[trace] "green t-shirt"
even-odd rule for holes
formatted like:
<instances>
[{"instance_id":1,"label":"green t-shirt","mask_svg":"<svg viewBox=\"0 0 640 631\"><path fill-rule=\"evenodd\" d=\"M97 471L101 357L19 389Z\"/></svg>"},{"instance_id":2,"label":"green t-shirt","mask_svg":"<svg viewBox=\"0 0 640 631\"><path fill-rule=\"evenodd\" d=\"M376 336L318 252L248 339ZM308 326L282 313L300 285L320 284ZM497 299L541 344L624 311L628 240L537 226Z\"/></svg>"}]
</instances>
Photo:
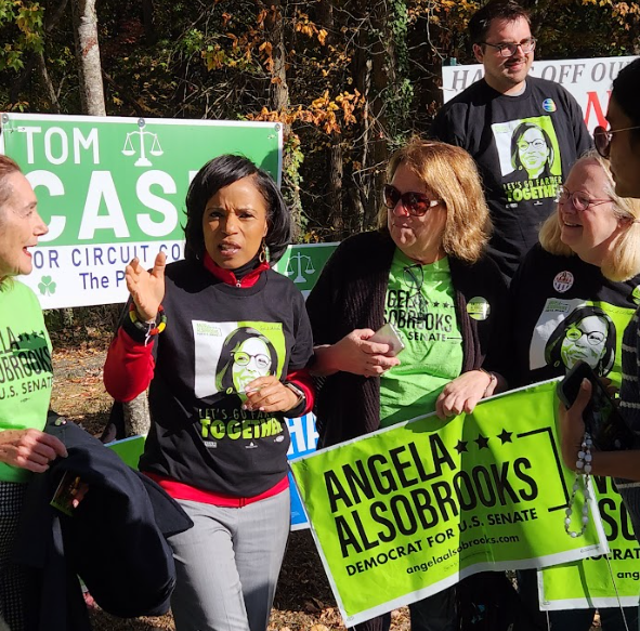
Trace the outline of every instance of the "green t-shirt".
<instances>
[{"instance_id":1,"label":"green t-shirt","mask_svg":"<svg viewBox=\"0 0 640 631\"><path fill-rule=\"evenodd\" d=\"M51 343L45 325L41 307L35 294L27 287L13 278L0 283L0 430L34 428L42 430L45 425L51 396L52 378ZM0 462L0 481L21 482L27 480L30 472Z\"/></svg>"},{"instance_id":2,"label":"green t-shirt","mask_svg":"<svg viewBox=\"0 0 640 631\"><path fill-rule=\"evenodd\" d=\"M385 320L394 324L401 334L406 347L399 356L401 363L384 373L381 378L380 415L382 428L403 421L434 411L437 397L448 382L460 375L463 361L462 339L455 311L455 292L452 284L448 257L429 265L418 265L396 248L391 267L385 305Z\"/></svg>"}]
</instances>

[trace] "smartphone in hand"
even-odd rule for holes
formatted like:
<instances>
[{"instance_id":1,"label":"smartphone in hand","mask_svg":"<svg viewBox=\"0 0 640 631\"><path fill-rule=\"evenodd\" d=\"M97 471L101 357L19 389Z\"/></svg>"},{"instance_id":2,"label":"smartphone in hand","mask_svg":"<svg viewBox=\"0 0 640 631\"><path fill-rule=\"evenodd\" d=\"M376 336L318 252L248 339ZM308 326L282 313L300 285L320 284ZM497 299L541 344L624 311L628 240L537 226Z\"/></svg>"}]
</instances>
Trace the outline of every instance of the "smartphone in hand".
<instances>
[{"instance_id":1,"label":"smartphone in hand","mask_svg":"<svg viewBox=\"0 0 640 631\"><path fill-rule=\"evenodd\" d=\"M565 377L558 385L557 391L560 399L566 407L570 407L577 397L582 382L584 378L588 379L592 386L592 392L591 399L583 414L586 431L590 433L595 446L601 451L611 451L633 449L636 442L635 434L627 425L601 381L587 363L580 361L571 368Z\"/></svg>"},{"instance_id":2,"label":"smartphone in hand","mask_svg":"<svg viewBox=\"0 0 640 631\"><path fill-rule=\"evenodd\" d=\"M387 323L381 327L368 341L372 342L388 344L390 348L389 352L387 354L391 356L397 356L405 347L400 334L392 323Z\"/></svg>"}]
</instances>

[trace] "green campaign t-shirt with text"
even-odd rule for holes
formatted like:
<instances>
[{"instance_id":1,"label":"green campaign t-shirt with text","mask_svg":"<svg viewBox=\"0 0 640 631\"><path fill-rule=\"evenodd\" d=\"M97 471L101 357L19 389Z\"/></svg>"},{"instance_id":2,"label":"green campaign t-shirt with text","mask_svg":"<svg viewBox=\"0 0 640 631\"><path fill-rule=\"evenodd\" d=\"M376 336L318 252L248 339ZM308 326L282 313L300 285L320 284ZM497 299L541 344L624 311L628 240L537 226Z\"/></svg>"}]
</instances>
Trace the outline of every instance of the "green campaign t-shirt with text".
<instances>
[{"instance_id":1,"label":"green campaign t-shirt with text","mask_svg":"<svg viewBox=\"0 0 640 631\"><path fill-rule=\"evenodd\" d=\"M451 279L449 262L447 257L428 265L420 265L406 256L400 249L396 248L390 271L385 308L385 319L396 326L406 346L399 356L401 363L384 373L381 378L380 407L381 428L434 411L437 397L448 382L460 375L463 361L462 339L455 313L455 294Z\"/></svg>"},{"instance_id":2,"label":"green campaign t-shirt with text","mask_svg":"<svg viewBox=\"0 0 640 631\"><path fill-rule=\"evenodd\" d=\"M51 345L38 299L30 289L15 279L7 279L0 284L0 431L32 428L44 430L51 396L52 376ZM0 463L0 481L13 482L23 482L30 476L27 470Z\"/></svg>"}]
</instances>

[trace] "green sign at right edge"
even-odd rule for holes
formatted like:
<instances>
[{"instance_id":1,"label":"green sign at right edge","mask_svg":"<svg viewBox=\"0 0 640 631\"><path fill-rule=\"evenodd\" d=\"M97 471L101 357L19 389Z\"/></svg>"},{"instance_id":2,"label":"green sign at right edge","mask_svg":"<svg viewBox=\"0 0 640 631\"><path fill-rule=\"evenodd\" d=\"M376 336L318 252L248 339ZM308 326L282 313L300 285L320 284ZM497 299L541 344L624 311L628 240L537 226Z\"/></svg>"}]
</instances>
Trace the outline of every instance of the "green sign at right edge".
<instances>
[{"instance_id":1,"label":"green sign at right edge","mask_svg":"<svg viewBox=\"0 0 640 631\"><path fill-rule=\"evenodd\" d=\"M640 549L624 504L611 479L607 478L594 479L596 493L604 531L610 547L610 553L550 568L546 568L538 572L539 601L541 610L555 610L618 607L637 607L640 590Z\"/></svg>"}]
</instances>

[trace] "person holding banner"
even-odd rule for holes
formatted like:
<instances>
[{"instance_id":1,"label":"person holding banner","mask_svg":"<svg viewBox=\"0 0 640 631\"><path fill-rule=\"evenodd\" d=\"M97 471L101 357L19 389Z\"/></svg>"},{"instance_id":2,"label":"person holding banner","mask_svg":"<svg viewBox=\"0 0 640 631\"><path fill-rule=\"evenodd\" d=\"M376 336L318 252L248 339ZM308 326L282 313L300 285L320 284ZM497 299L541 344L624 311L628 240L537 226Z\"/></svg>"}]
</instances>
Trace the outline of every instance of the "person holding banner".
<instances>
[{"instance_id":1,"label":"person holding banner","mask_svg":"<svg viewBox=\"0 0 640 631\"><path fill-rule=\"evenodd\" d=\"M604 158L609 159L616 193L620 195L640 199L640 103L637 92L637 87L640 80L640 59L637 59L620 71L613 83L611 98L606 118L611 128L607 130L601 127L596 128L594 135L596 149ZM592 457L592 473L596 475L617 477L616 486L624 501L632 521L636 535L640 542L640 488L627 480L640 481L640 450L635 448L617 452L593 452ZM627 423L636 433L640 433L640 389L638 385L640 376L640 306L624 332L622 351L622 381L620 391L620 409ZM574 404L568 411L561 405L562 452L565 463L572 469L576 469L577 457L584 434L584 425L582 414L591 396L591 385L585 380Z\"/></svg>"},{"instance_id":2,"label":"person holding banner","mask_svg":"<svg viewBox=\"0 0 640 631\"><path fill-rule=\"evenodd\" d=\"M378 216L379 230L354 236L342 242L326 265L307 301L316 346L312 371L323 380L317 396L317 422L321 446L332 445L434 411L442 419L474 408L477 403L505 385L501 373L506 366L505 348L498 338L508 327L506 286L496 265L483 255L491 227L477 169L470 155L463 149L442 143L415 138L392 155L388 169L388 183L383 189L384 205ZM453 587L410 606L413 631L452 631L458 627ZM403 338L405 348L400 357L392 356L389 344L371 341L373 334L386 322L393 323ZM385 629L389 621L378 617L360 626L367 629Z\"/></svg>"},{"instance_id":3,"label":"person holding banner","mask_svg":"<svg viewBox=\"0 0 640 631\"><path fill-rule=\"evenodd\" d=\"M194 522L194 528L169 538L176 564L177 584L171 601L177 631L266 631L288 534L290 514L286 455L290 441L284 416L298 417L313 406L313 389L305 368L312 353L312 335L302 296L289 279L273 271L266 257L269 249L271 265L281 257L292 238L291 216L273 179L243 156L224 155L205 164L192 181L187 194L186 259L165 267L165 256L159 253L152 271L146 272L135 258L126 269L126 281L131 294L130 307L109 350L104 375L106 388L117 400L129 401L150 386L149 401L152 422L139 467L178 501Z\"/></svg>"},{"instance_id":4,"label":"person holding banner","mask_svg":"<svg viewBox=\"0 0 640 631\"><path fill-rule=\"evenodd\" d=\"M33 266L31 250L48 230L37 210L37 199L30 184L17 164L6 156L0 156L0 358L0 493L0 620L4 619L13 631L24 630L24 594L29 587L27 571L11 560L28 479L32 474L46 472L51 461L68 454L61 440L43 432L50 403L52 380L51 345L38 299L31 290L13 277L31 273Z\"/></svg>"},{"instance_id":5,"label":"person holding banner","mask_svg":"<svg viewBox=\"0 0 640 631\"><path fill-rule=\"evenodd\" d=\"M576 162L559 194L557 210L541 227L538 244L526 256L511 284L513 311L513 347L515 351L516 381L520 386L564 375L578 359L585 361L602 377L607 377L617 387L621 383L621 336L637 308L640 282L640 201L618 197L614 189L614 183L608 162L592 150ZM570 611L549 611L550 629L566 631L590 631L594 610L575 609ZM522 597L531 603L532 614L542 629L547 627L546 616L538 612L536 572L522 573L520 583ZM618 607L599 611L604 631L622 631L626 628ZM629 608L624 611L627 622L637 624L637 610Z\"/></svg>"}]
</instances>

